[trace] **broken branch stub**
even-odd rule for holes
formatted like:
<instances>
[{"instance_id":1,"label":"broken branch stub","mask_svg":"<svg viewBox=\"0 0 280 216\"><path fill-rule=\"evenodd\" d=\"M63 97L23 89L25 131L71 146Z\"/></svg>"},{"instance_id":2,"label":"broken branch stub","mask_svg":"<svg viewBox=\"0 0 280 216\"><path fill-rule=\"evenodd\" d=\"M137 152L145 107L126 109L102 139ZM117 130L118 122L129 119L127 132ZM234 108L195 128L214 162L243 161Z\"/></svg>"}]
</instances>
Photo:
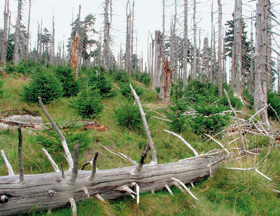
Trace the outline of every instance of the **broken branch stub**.
<instances>
[{"instance_id":1,"label":"broken branch stub","mask_svg":"<svg viewBox=\"0 0 280 216\"><path fill-rule=\"evenodd\" d=\"M152 164L158 164L157 160L157 156L153 141L152 140L151 136L147 122L146 117L145 119L145 114L142 107L141 103L138 96L137 95L131 84L130 83L130 88L135 99L138 106L139 110L143 123L144 127L147 137L151 151L152 157Z\"/></svg>"},{"instance_id":2,"label":"broken branch stub","mask_svg":"<svg viewBox=\"0 0 280 216\"><path fill-rule=\"evenodd\" d=\"M139 163L136 168L133 172L133 174L138 174L140 173L142 168L144 164L145 158L147 157L147 153L149 148L149 145L147 144L143 152L142 153L141 158L139 162Z\"/></svg>"},{"instance_id":3,"label":"broken branch stub","mask_svg":"<svg viewBox=\"0 0 280 216\"><path fill-rule=\"evenodd\" d=\"M18 135L19 141L18 148L18 152L19 168L19 182L21 182L21 184L24 180L24 172L23 165L22 150L22 134L21 127L18 127Z\"/></svg>"},{"instance_id":4,"label":"broken branch stub","mask_svg":"<svg viewBox=\"0 0 280 216\"><path fill-rule=\"evenodd\" d=\"M92 172L90 178L90 179L94 179L96 173L97 161L98 155L98 151L97 153L96 151L95 156L92 163L93 163L92 166Z\"/></svg>"},{"instance_id":5,"label":"broken branch stub","mask_svg":"<svg viewBox=\"0 0 280 216\"><path fill-rule=\"evenodd\" d=\"M41 107L44 113L60 137L64 151L66 155L66 158L70 171L73 167L73 162L72 157L67 144L66 141L65 137L63 135L51 117L48 113L43 103L42 102L40 97L38 97L38 100Z\"/></svg>"}]
</instances>

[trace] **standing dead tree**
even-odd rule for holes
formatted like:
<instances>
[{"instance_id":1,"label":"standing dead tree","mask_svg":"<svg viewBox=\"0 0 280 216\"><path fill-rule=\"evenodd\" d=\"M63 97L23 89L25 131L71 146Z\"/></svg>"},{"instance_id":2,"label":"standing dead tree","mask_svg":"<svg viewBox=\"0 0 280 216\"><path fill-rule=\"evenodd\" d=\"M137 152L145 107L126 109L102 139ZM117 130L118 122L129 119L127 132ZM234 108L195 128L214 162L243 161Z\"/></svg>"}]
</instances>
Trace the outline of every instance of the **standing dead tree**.
<instances>
[{"instance_id":1,"label":"standing dead tree","mask_svg":"<svg viewBox=\"0 0 280 216\"><path fill-rule=\"evenodd\" d=\"M1 56L1 60L4 64L5 66L6 62L7 48L8 29L8 23L9 7L9 0L5 0L4 17L4 27L3 32L4 36L3 34L2 45Z\"/></svg>"},{"instance_id":2,"label":"standing dead tree","mask_svg":"<svg viewBox=\"0 0 280 216\"><path fill-rule=\"evenodd\" d=\"M131 44L131 12L130 7L129 0L127 1L126 10L126 20L127 24L126 33L126 45L125 62L125 68L126 72L130 72L131 62Z\"/></svg>"},{"instance_id":3,"label":"standing dead tree","mask_svg":"<svg viewBox=\"0 0 280 216\"><path fill-rule=\"evenodd\" d=\"M242 102L241 94L242 95L242 74L242 23L242 0L235 0L234 19L234 40L232 52L232 66L231 83L231 87L233 91L235 97L240 98Z\"/></svg>"},{"instance_id":4,"label":"standing dead tree","mask_svg":"<svg viewBox=\"0 0 280 216\"><path fill-rule=\"evenodd\" d=\"M172 79L172 74L173 70L170 69L168 60L166 58L163 62L163 72L162 87L161 91L162 97L161 99L164 100L164 101L166 104L170 102L171 87L172 87L171 83Z\"/></svg>"},{"instance_id":5,"label":"standing dead tree","mask_svg":"<svg viewBox=\"0 0 280 216\"><path fill-rule=\"evenodd\" d=\"M196 19L196 0L193 0L193 31L194 33L193 42L194 40L193 45L193 58L192 75L192 79L194 79L194 81L197 77L197 55L196 38L196 32L197 28Z\"/></svg>"},{"instance_id":6,"label":"standing dead tree","mask_svg":"<svg viewBox=\"0 0 280 216\"><path fill-rule=\"evenodd\" d=\"M267 47L268 27L268 15L267 6L270 1L268 0L258 0L256 6L256 27L255 36L256 34L255 41L255 82L254 103L254 107L256 111L258 111L267 106L267 70L266 63ZM263 122L269 125L268 117L267 108L260 112L259 115Z\"/></svg>"},{"instance_id":7,"label":"standing dead tree","mask_svg":"<svg viewBox=\"0 0 280 216\"><path fill-rule=\"evenodd\" d=\"M162 52L161 47L162 49L162 36L160 31L155 31L155 68L154 72L153 81L152 90L156 91L156 87L160 87L160 78L161 72L160 68Z\"/></svg>"},{"instance_id":8,"label":"standing dead tree","mask_svg":"<svg viewBox=\"0 0 280 216\"><path fill-rule=\"evenodd\" d=\"M18 12L16 25L15 38L14 50L13 57L13 64L16 65L19 63L19 48L20 26L22 18L22 14L21 16L22 10L22 0L18 0Z\"/></svg>"},{"instance_id":9,"label":"standing dead tree","mask_svg":"<svg viewBox=\"0 0 280 216\"><path fill-rule=\"evenodd\" d=\"M184 86L187 85L188 67L188 0L184 0L184 41L183 64L183 84Z\"/></svg>"},{"instance_id":10,"label":"standing dead tree","mask_svg":"<svg viewBox=\"0 0 280 216\"><path fill-rule=\"evenodd\" d=\"M222 63L222 45L223 41L222 28L222 7L221 0L218 0L219 16L218 20L219 26L219 32L218 49L218 83L218 93L219 97L222 97L223 93L223 89L222 91L223 85L223 80Z\"/></svg>"},{"instance_id":11,"label":"standing dead tree","mask_svg":"<svg viewBox=\"0 0 280 216\"><path fill-rule=\"evenodd\" d=\"M104 30L103 47L103 65L106 71L107 69L108 71L110 64L110 28L111 22L109 19L109 6L110 0L105 0L104 13Z\"/></svg>"}]
</instances>

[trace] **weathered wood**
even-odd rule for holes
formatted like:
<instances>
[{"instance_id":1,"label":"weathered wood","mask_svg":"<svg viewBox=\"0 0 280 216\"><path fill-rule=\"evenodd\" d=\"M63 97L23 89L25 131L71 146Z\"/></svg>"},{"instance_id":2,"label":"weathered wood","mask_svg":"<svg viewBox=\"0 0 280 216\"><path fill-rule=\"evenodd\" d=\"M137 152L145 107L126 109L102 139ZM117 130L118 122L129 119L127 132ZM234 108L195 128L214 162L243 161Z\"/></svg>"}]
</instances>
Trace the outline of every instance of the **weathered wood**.
<instances>
[{"instance_id":1,"label":"weathered wood","mask_svg":"<svg viewBox=\"0 0 280 216\"><path fill-rule=\"evenodd\" d=\"M16 214L29 211L30 209L45 210L56 208L64 205L68 203L70 198L74 198L76 202L82 201L88 197L85 193L83 187L87 188L90 197L98 195L106 199L115 199L128 194L117 189L125 185L130 185L134 182L140 186L140 193L160 190L167 187L165 185L171 186L175 184L171 179L172 177L181 180L184 184L197 181L204 177L209 176L209 167L206 166L212 161L211 172L213 172L218 168L218 164L214 161L219 161L221 157L213 157L209 157L172 163L155 165L144 165L141 171L137 176L130 173L136 168L133 166L120 169L98 170L93 181L86 178L91 175L91 171L84 171L80 170L76 180L76 183L72 184L68 181L61 181L61 174L56 172L43 174L31 175L25 175L25 181L21 184L16 184L19 175L0 177L0 196L6 196L8 200L6 203L0 203L0 215L7 215ZM71 179L72 174L71 170L64 173L67 179Z\"/></svg>"}]
</instances>

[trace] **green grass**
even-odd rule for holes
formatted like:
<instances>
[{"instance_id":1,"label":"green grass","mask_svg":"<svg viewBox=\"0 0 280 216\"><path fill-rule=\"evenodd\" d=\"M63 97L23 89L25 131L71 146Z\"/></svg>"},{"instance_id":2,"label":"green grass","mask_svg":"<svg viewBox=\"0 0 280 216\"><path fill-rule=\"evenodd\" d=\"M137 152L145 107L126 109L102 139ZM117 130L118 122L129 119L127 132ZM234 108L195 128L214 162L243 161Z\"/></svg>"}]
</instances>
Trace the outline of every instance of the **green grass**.
<instances>
[{"instance_id":1,"label":"green grass","mask_svg":"<svg viewBox=\"0 0 280 216\"><path fill-rule=\"evenodd\" d=\"M180 192L177 188L172 187L174 197L164 190L153 193L145 193L140 195L140 203L138 207L136 201L130 197L110 201L105 205L94 198L77 203L78 215L195 215L280 215L280 195L271 191L272 188L280 190L280 150L277 146L265 161L258 166L259 170L274 180L270 182L253 171L244 172L224 169L224 167L251 167L264 156L266 152L256 157L249 157L245 160L225 162L219 170L210 178L202 180L195 184L195 188L191 189L200 202L193 200L189 194ZM109 98L103 100L104 109L99 117L94 120L110 129L105 132L91 131L87 134L80 129L62 130L64 134L73 134L77 136L87 136L89 141L85 148L80 152L79 162L80 166L91 158L98 150L99 154L97 165L99 169L107 169L120 167L121 159L105 150L99 144L103 145L114 151L123 153L138 162L147 141L145 133L138 133L119 127L113 117L114 111L121 104L126 100L118 91L115 97ZM169 129L168 125L163 121L151 119L149 125L151 133L156 149L159 163L168 163L177 161L184 158L193 156L192 152L178 139L171 135L164 132L163 129ZM21 101L22 86L29 81L24 81L14 74L9 74L4 85L5 95L0 101L0 116L3 111L20 110L27 110L36 112L43 116L44 123L49 122L37 104L28 104ZM41 150L42 146L36 141L37 134L31 134L23 130L23 150L24 172L31 174L53 172L52 166ZM0 149L4 150L15 172L18 173L18 162L17 151L18 137L17 130L13 131L0 131ZM63 125L63 121L79 118L73 109L69 107L69 99L63 98L46 105L48 112L59 125ZM220 148L215 142L206 142L204 137L193 133L189 129L182 133L182 137L194 147L199 154ZM157 107L165 106L156 98L156 94L151 91L141 83L134 81L137 85L145 89L144 94L140 98L143 106L150 110L155 110L162 113ZM259 136L247 136L246 148L265 147L269 146L270 139ZM68 167L62 151L56 151L50 153L57 164L63 163L64 167ZM69 204L59 209L53 210L51 215L72 215ZM7 175L7 170L1 157L0 160L0 176ZM31 210L28 215L47 215L46 211L38 212ZM236 141L230 145L228 149L238 146L240 142ZM122 161L124 166L132 166L128 161ZM145 163L149 163L151 159L150 151ZM228 142L232 140L237 137L229 137ZM222 137L216 138L223 143Z\"/></svg>"}]
</instances>

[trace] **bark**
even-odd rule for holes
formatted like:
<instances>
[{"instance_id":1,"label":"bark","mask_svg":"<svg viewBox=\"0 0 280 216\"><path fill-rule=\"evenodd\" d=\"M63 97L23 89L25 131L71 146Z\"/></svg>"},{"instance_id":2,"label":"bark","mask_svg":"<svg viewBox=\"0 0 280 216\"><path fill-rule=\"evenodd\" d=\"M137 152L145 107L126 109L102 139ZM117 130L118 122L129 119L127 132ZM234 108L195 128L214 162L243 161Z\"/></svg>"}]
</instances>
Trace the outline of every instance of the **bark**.
<instances>
[{"instance_id":1,"label":"bark","mask_svg":"<svg viewBox=\"0 0 280 216\"><path fill-rule=\"evenodd\" d=\"M13 57L13 64L16 65L19 63L19 39L20 29L20 25L22 17L21 18L22 8L22 0L18 0L18 13L16 26L15 37L15 41Z\"/></svg>"},{"instance_id":2,"label":"bark","mask_svg":"<svg viewBox=\"0 0 280 216\"><path fill-rule=\"evenodd\" d=\"M251 52L250 67L249 84L249 92L252 96L254 93L254 57L253 40L253 18L251 14L252 19L251 17L251 38L250 38Z\"/></svg>"},{"instance_id":3,"label":"bark","mask_svg":"<svg viewBox=\"0 0 280 216\"><path fill-rule=\"evenodd\" d=\"M74 38L73 37L72 48L72 52L71 56L72 60L72 68L74 68L74 74L76 81L78 78L78 52L79 36L77 32L76 33L76 34Z\"/></svg>"},{"instance_id":4,"label":"bark","mask_svg":"<svg viewBox=\"0 0 280 216\"><path fill-rule=\"evenodd\" d=\"M52 27L52 35L51 48L50 61L52 62L50 62L53 66L55 63L55 50L54 52L55 48L55 25L54 16L53 14Z\"/></svg>"},{"instance_id":5,"label":"bark","mask_svg":"<svg viewBox=\"0 0 280 216\"><path fill-rule=\"evenodd\" d=\"M5 0L4 18L4 25L3 34L4 34L3 36L2 45L1 60L4 64L5 66L6 64L7 46L8 30L8 23L9 7L9 0Z\"/></svg>"},{"instance_id":6,"label":"bark","mask_svg":"<svg viewBox=\"0 0 280 216\"><path fill-rule=\"evenodd\" d=\"M26 62L28 59L29 46L30 32L30 21L31 15L30 17L31 11L31 0L29 0L29 8L28 23L27 38L26 46L25 57Z\"/></svg>"},{"instance_id":7,"label":"bark","mask_svg":"<svg viewBox=\"0 0 280 216\"><path fill-rule=\"evenodd\" d=\"M154 90L155 92L156 87L160 87L160 76L161 74L160 67L162 51L161 49L162 47L162 36L160 31L155 31L155 68L154 72L153 81L152 90Z\"/></svg>"},{"instance_id":8,"label":"bark","mask_svg":"<svg viewBox=\"0 0 280 216\"><path fill-rule=\"evenodd\" d=\"M126 12L127 25L126 34L126 45L125 62L125 66L126 72L130 73L131 57L131 52L130 54L131 50L130 46L131 44L131 25L130 27L131 21L131 12L129 8L129 1L127 1Z\"/></svg>"},{"instance_id":9,"label":"bark","mask_svg":"<svg viewBox=\"0 0 280 216\"><path fill-rule=\"evenodd\" d=\"M194 38L193 49L193 63L192 74L192 78L194 81L197 77L197 55L196 38L196 27L197 29L196 24L196 0L193 0L194 7L193 10L194 10L193 13L193 26L194 36L193 40Z\"/></svg>"},{"instance_id":10,"label":"bark","mask_svg":"<svg viewBox=\"0 0 280 216\"><path fill-rule=\"evenodd\" d=\"M241 84L242 76L242 39L241 41L242 33L242 21L241 23L242 15L242 0L235 0L234 21L234 40L232 52L232 69L231 82L232 86L231 86L235 97L240 98L241 100L242 90L242 82Z\"/></svg>"},{"instance_id":11,"label":"bark","mask_svg":"<svg viewBox=\"0 0 280 216\"><path fill-rule=\"evenodd\" d=\"M163 85L163 98L162 98L167 105L170 101L171 87L172 87L171 83L172 77L172 72L173 72L169 67L169 63L167 59L166 58L163 62L164 66L163 67L163 81L162 79Z\"/></svg>"},{"instance_id":12,"label":"bark","mask_svg":"<svg viewBox=\"0 0 280 216\"><path fill-rule=\"evenodd\" d=\"M223 41L222 32L222 7L221 0L218 0L219 16L218 20L219 26L219 32L218 49L218 83L218 93L219 97L222 97L223 93L223 82L222 65L222 45Z\"/></svg>"},{"instance_id":13,"label":"bark","mask_svg":"<svg viewBox=\"0 0 280 216\"><path fill-rule=\"evenodd\" d=\"M103 55L103 65L106 71L109 69L110 61L110 28L111 22L109 20L109 0L105 0L104 13L104 32Z\"/></svg>"},{"instance_id":14,"label":"bark","mask_svg":"<svg viewBox=\"0 0 280 216\"><path fill-rule=\"evenodd\" d=\"M266 5L268 4L268 0L262 1L264 0L258 0L256 6L256 31L255 36L256 34L255 41L255 82L254 103L254 107L256 111L258 111L267 105L267 70L266 63L267 57L266 59L267 43L266 45L267 39L267 33L268 29L267 22L267 15L268 13L266 9ZM259 114L263 123L269 124L268 117L267 108Z\"/></svg>"},{"instance_id":15,"label":"bark","mask_svg":"<svg viewBox=\"0 0 280 216\"><path fill-rule=\"evenodd\" d=\"M208 42L208 38L206 38L208 37L204 38L203 46L202 63L202 76L205 78L209 77L209 51ZM203 79L202 82L206 82L207 80L208 79Z\"/></svg>"},{"instance_id":16,"label":"bark","mask_svg":"<svg viewBox=\"0 0 280 216\"><path fill-rule=\"evenodd\" d=\"M131 46L130 44L131 52L130 50L131 56L131 61L132 61L133 51L134 46L133 41L134 43L134 35L133 37L134 31L134 8L135 4L134 0L133 0L132 7L131 23ZM132 63L131 64L131 72L133 69ZM136 64L135 67L137 68Z\"/></svg>"},{"instance_id":17,"label":"bark","mask_svg":"<svg viewBox=\"0 0 280 216\"><path fill-rule=\"evenodd\" d=\"M188 0L184 0L184 45L183 68L183 85L185 86L187 85L188 67Z\"/></svg>"}]
</instances>

